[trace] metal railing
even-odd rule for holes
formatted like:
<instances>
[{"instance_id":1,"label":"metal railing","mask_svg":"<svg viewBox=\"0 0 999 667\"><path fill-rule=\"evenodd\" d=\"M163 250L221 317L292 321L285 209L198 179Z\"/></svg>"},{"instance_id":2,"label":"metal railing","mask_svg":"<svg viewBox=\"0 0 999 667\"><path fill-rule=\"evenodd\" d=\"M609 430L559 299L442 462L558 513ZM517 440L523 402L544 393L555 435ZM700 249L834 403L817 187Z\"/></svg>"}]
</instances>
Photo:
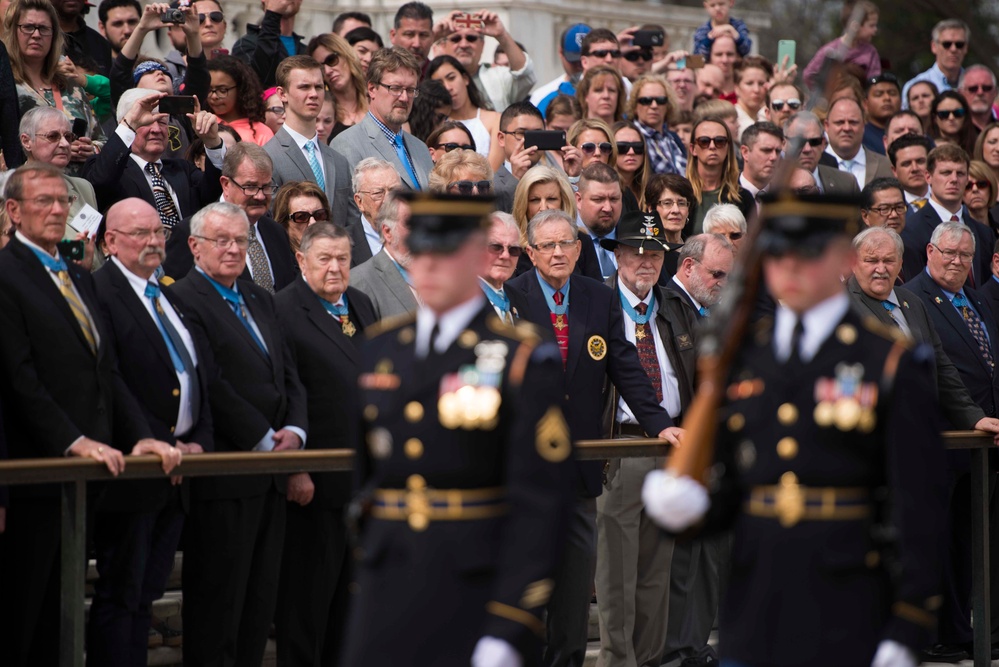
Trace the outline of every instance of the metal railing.
<instances>
[{"instance_id":1,"label":"metal railing","mask_svg":"<svg viewBox=\"0 0 999 667\"><path fill-rule=\"evenodd\" d=\"M61 572L60 667L84 667L85 542L86 484L91 481L164 477L159 459L153 456L126 457L125 470L116 478L112 477L104 465L91 459L73 458L20 459L0 462L0 485L58 483L61 487ZM969 451L971 459L971 507L973 539L973 564L974 664L978 667L991 666L991 640L989 546L989 485L988 450L994 446L991 435L973 431L943 433L947 449ZM353 451L349 450L308 450L261 453L210 453L187 456L172 473L188 477L230 475L346 471L352 468ZM669 452L670 446L657 439L617 439L576 441L576 457L581 460L661 456Z\"/></svg>"}]
</instances>

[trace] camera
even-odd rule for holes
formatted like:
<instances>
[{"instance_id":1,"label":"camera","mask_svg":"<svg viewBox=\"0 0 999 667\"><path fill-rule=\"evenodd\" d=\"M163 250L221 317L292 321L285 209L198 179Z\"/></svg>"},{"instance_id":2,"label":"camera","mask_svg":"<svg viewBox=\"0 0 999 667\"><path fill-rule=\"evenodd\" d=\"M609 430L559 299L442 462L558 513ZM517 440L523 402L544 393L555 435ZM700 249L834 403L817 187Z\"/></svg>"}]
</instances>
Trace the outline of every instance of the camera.
<instances>
[{"instance_id":1,"label":"camera","mask_svg":"<svg viewBox=\"0 0 999 667\"><path fill-rule=\"evenodd\" d=\"M183 11L175 8L172 8L160 14L160 19L162 23L176 24L180 25L185 23L185 19Z\"/></svg>"},{"instance_id":2,"label":"camera","mask_svg":"<svg viewBox=\"0 0 999 667\"><path fill-rule=\"evenodd\" d=\"M632 44L635 46L651 48L663 46L665 38L664 32L658 30L638 30L633 34Z\"/></svg>"}]
</instances>

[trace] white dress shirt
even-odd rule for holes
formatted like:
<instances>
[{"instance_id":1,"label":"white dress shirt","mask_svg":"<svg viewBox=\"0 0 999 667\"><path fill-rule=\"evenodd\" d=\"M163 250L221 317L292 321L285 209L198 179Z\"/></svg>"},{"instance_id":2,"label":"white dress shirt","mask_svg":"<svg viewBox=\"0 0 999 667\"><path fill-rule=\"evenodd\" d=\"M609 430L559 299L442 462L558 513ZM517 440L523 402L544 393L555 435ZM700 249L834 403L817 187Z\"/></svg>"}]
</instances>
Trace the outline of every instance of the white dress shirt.
<instances>
[{"instance_id":1,"label":"white dress shirt","mask_svg":"<svg viewBox=\"0 0 999 667\"><path fill-rule=\"evenodd\" d=\"M799 355L802 361L807 362L813 359L821 346L839 324L850 307L850 299L844 290L826 299L813 307L802 315L804 330L800 343ZM793 332L798 320L798 315L779 302L776 309L773 341L776 358L785 363L790 357Z\"/></svg>"},{"instance_id":2,"label":"white dress shirt","mask_svg":"<svg viewBox=\"0 0 999 667\"><path fill-rule=\"evenodd\" d=\"M446 351L482 308L486 301L486 297L480 291L475 297L438 316L429 308L421 306L417 311L416 326L415 348L418 357L424 358L429 354L430 337L435 324L438 324L438 334L434 347L435 352L442 353Z\"/></svg>"},{"instance_id":3,"label":"white dress shirt","mask_svg":"<svg viewBox=\"0 0 999 667\"><path fill-rule=\"evenodd\" d=\"M893 288L886 300L894 304L897 307L889 314L899 326L899 327L910 339L913 338L911 330L904 315L904 311L894 289Z\"/></svg>"},{"instance_id":4,"label":"white dress shirt","mask_svg":"<svg viewBox=\"0 0 999 667\"><path fill-rule=\"evenodd\" d=\"M271 278L274 279L274 270L273 265L270 260L268 251L259 231L258 221L252 224L256 238L260 245L264 255L265 260L271 272ZM254 279L252 262L249 260L249 256L247 255L245 266L250 273L252 279L253 277Z\"/></svg>"},{"instance_id":5,"label":"white dress shirt","mask_svg":"<svg viewBox=\"0 0 999 667\"><path fill-rule=\"evenodd\" d=\"M363 213L361 215L362 229L372 256L380 252L384 244L379 232Z\"/></svg>"},{"instance_id":6,"label":"white dress shirt","mask_svg":"<svg viewBox=\"0 0 999 667\"><path fill-rule=\"evenodd\" d=\"M967 224L967 222L964 218L964 208L963 204L955 214L945 208L938 202L934 198L930 197L927 202L927 205L931 206L943 222L944 221L951 221L952 216L957 216L959 222L963 224Z\"/></svg>"},{"instance_id":7,"label":"white dress shirt","mask_svg":"<svg viewBox=\"0 0 999 667\"><path fill-rule=\"evenodd\" d=\"M825 152L830 155L837 161L838 169L846 173L850 173L856 180L860 189L864 189L866 178L866 153L862 145L856 156L852 159L852 166L848 169L846 168L845 159L836 154L830 146L826 146Z\"/></svg>"}]
</instances>

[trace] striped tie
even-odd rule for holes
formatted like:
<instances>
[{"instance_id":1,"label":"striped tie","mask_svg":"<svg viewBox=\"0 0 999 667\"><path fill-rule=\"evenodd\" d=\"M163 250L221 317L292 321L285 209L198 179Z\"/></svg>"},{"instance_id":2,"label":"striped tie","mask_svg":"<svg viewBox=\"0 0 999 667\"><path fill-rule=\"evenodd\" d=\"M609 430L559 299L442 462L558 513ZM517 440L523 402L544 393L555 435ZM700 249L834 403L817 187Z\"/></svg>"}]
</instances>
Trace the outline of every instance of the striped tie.
<instances>
[{"instance_id":1,"label":"striped tie","mask_svg":"<svg viewBox=\"0 0 999 667\"><path fill-rule=\"evenodd\" d=\"M313 141L309 140L305 145L306 155L317 184L323 189L325 189L325 180L321 166L316 155L316 147Z\"/></svg>"},{"instance_id":2,"label":"striped tie","mask_svg":"<svg viewBox=\"0 0 999 667\"><path fill-rule=\"evenodd\" d=\"M96 355L97 351L96 339L91 322L85 309L80 299L73 289L69 274L67 270L61 270L56 272L60 282L60 291L68 303L79 325L92 353Z\"/></svg>"},{"instance_id":3,"label":"striped tie","mask_svg":"<svg viewBox=\"0 0 999 667\"><path fill-rule=\"evenodd\" d=\"M151 162L146 164L146 170L151 176L153 194L156 208L159 214L162 224L169 229L173 229L180 221L180 217L175 204L167 188L166 182L162 177L159 165Z\"/></svg>"},{"instance_id":4,"label":"striped tie","mask_svg":"<svg viewBox=\"0 0 999 667\"><path fill-rule=\"evenodd\" d=\"M247 253L250 263L253 280L257 285L263 288L272 294L275 294L275 284L265 252L256 234L256 225L250 225L249 244Z\"/></svg>"},{"instance_id":5,"label":"striped tie","mask_svg":"<svg viewBox=\"0 0 999 667\"><path fill-rule=\"evenodd\" d=\"M982 322L975 310L971 308L969 302L963 294L956 294L952 300L953 305L958 308L971 334L978 346L983 359L990 369L994 369L995 365L989 341Z\"/></svg>"}]
</instances>

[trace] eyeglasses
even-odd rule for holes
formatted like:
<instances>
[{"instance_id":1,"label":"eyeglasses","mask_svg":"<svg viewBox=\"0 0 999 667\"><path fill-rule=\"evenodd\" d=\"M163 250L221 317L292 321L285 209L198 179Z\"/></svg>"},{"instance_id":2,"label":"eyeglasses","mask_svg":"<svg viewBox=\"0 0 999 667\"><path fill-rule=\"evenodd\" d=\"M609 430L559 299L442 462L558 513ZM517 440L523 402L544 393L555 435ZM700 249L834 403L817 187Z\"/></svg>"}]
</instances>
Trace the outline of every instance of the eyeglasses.
<instances>
[{"instance_id":1,"label":"eyeglasses","mask_svg":"<svg viewBox=\"0 0 999 667\"><path fill-rule=\"evenodd\" d=\"M720 270L714 270L710 269L701 262L696 260L695 261L703 267L706 272L715 280L720 280L724 279L728 276L728 272Z\"/></svg>"},{"instance_id":2,"label":"eyeglasses","mask_svg":"<svg viewBox=\"0 0 999 667\"><path fill-rule=\"evenodd\" d=\"M340 60L340 54L336 52L332 52L322 61L322 65L329 67L336 67Z\"/></svg>"},{"instance_id":3,"label":"eyeglasses","mask_svg":"<svg viewBox=\"0 0 999 667\"><path fill-rule=\"evenodd\" d=\"M964 118L965 114L965 110L962 108L956 108L958 109L946 110L938 110L936 113L937 118L941 120L945 120L952 117L956 119L960 119Z\"/></svg>"},{"instance_id":4,"label":"eyeglasses","mask_svg":"<svg viewBox=\"0 0 999 667\"><path fill-rule=\"evenodd\" d=\"M476 43L479 39L479 35L473 33L471 34L453 34L447 38L452 44L457 44L464 40L472 44Z\"/></svg>"},{"instance_id":5,"label":"eyeglasses","mask_svg":"<svg viewBox=\"0 0 999 667\"><path fill-rule=\"evenodd\" d=\"M904 203L888 204L884 204L876 206L871 206L869 210L877 213L883 217L887 217L892 213L894 213L900 217L905 215L907 211L907 205Z\"/></svg>"},{"instance_id":6,"label":"eyeglasses","mask_svg":"<svg viewBox=\"0 0 999 667\"><path fill-rule=\"evenodd\" d=\"M668 96L653 96L643 97L645 96L637 98L637 104L644 106L650 106L654 103L660 106L665 106L668 102Z\"/></svg>"},{"instance_id":7,"label":"eyeglasses","mask_svg":"<svg viewBox=\"0 0 999 667\"><path fill-rule=\"evenodd\" d=\"M980 85L967 86L966 89L969 92L973 94L984 93L988 93L992 92L996 87L992 85L985 84L978 86Z\"/></svg>"},{"instance_id":8,"label":"eyeglasses","mask_svg":"<svg viewBox=\"0 0 999 667\"><path fill-rule=\"evenodd\" d=\"M357 193L367 194L374 202L382 201L387 193L387 189L375 189L371 190L358 190Z\"/></svg>"},{"instance_id":9,"label":"eyeglasses","mask_svg":"<svg viewBox=\"0 0 999 667\"><path fill-rule=\"evenodd\" d=\"M277 190L277 186L272 183L264 185L254 185L256 184L243 185L230 178L229 181L243 192L243 194L250 197L255 196L259 193L262 193L266 196L270 196Z\"/></svg>"},{"instance_id":10,"label":"eyeglasses","mask_svg":"<svg viewBox=\"0 0 999 667\"><path fill-rule=\"evenodd\" d=\"M552 254L558 247L564 254L569 252L577 247L578 241L574 239L568 240L554 241L531 245L538 252L544 254Z\"/></svg>"},{"instance_id":11,"label":"eyeglasses","mask_svg":"<svg viewBox=\"0 0 999 667\"><path fill-rule=\"evenodd\" d=\"M966 186L966 191L972 191L976 187L980 190L987 190L990 188L990 184L988 180L969 180Z\"/></svg>"},{"instance_id":12,"label":"eyeglasses","mask_svg":"<svg viewBox=\"0 0 999 667\"><path fill-rule=\"evenodd\" d=\"M970 263L974 256L974 252L961 252L954 250L944 250L935 244L931 243L931 244L943 257L946 262L951 262L958 258L963 263Z\"/></svg>"},{"instance_id":13,"label":"eyeglasses","mask_svg":"<svg viewBox=\"0 0 999 667\"><path fill-rule=\"evenodd\" d=\"M220 86L216 87L209 88L208 95L211 96L221 97L225 97L231 92L237 88L234 86Z\"/></svg>"},{"instance_id":14,"label":"eyeglasses","mask_svg":"<svg viewBox=\"0 0 999 667\"><path fill-rule=\"evenodd\" d=\"M726 237L731 241L736 241L741 239L746 233L739 231L729 232L721 234Z\"/></svg>"},{"instance_id":15,"label":"eyeglasses","mask_svg":"<svg viewBox=\"0 0 999 667\"><path fill-rule=\"evenodd\" d=\"M967 43L964 41L942 41L938 42L945 50L949 50L953 48L960 50L964 49Z\"/></svg>"},{"instance_id":16,"label":"eyeglasses","mask_svg":"<svg viewBox=\"0 0 999 667\"><path fill-rule=\"evenodd\" d=\"M284 106L275 106L273 107L267 107L264 111L270 112L276 115L282 116L286 115L286 110Z\"/></svg>"},{"instance_id":17,"label":"eyeglasses","mask_svg":"<svg viewBox=\"0 0 999 667\"><path fill-rule=\"evenodd\" d=\"M603 59L609 56L616 59L621 57L621 51L617 49L610 50L604 49L595 50L583 55L595 57L599 59Z\"/></svg>"},{"instance_id":18,"label":"eyeglasses","mask_svg":"<svg viewBox=\"0 0 999 667\"><path fill-rule=\"evenodd\" d=\"M729 141L728 137L722 136L716 136L714 137L698 137L693 140L694 143L701 148L707 149L712 143L718 148L721 149L727 148Z\"/></svg>"},{"instance_id":19,"label":"eyeglasses","mask_svg":"<svg viewBox=\"0 0 999 667\"><path fill-rule=\"evenodd\" d=\"M657 206L666 210L670 210L675 206L681 209L689 208L689 202L685 199L663 199L656 202Z\"/></svg>"},{"instance_id":20,"label":"eyeglasses","mask_svg":"<svg viewBox=\"0 0 999 667\"><path fill-rule=\"evenodd\" d=\"M520 246L512 245L506 245L498 243L490 243L486 246L490 252L494 254L501 255L505 249L511 258L516 258L521 256L523 250Z\"/></svg>"},{"instance_id":21,"label":"eyeglasses","mask_svg":"<svg viewBox=\"0 0 999 667\"><path fill-rule=\"evenodd\" d=\"M112 230L117 234L121 234L129 237L135 241L144 241L148 239L165 239L167 235L167 231L165 227L161 226L154 229L138 230L127 232L116 230Z\"/></svg>"},{"instance_id":22,"label":"eyeglasses","mask_svg":"<svg viewBox=\"0 0 999 667\"><path fill-rule=\"evenodd\" d=\"M73 133L69 131L64 132L52 131L43 134L37 133L33 136L39 137L50 143L58 143L63 137L69 143L71 144L79 138Z\"/></svg>"},{"instance_id":23,"label":"eyeglasses","mask_svg":"<svg viewBox=\"0 0 999 667\"><path fill-rule=\"evenodd\" d=\"M212 23L219 24L224 21L224 16L222 12L218 11L214 11L206 14L204 13L199 13L199 23L204 24L208 18Z\"/></svg>"},{"instance_id":24,"label":"eyeglasses","mask_svg":"<svg viewBox=\"0 0 999 667\"><path fill-rule=\"evenodd\" d=\"M390 85L380 82L376 82L376 85L380 86L388 90L390 94L396 97L400 97L405 92L411 98L415 98L419 96L419 90L414 87L406 87L399 85Z\"/></svg>"},{"instance_id":25,"label":"eyeglasses","mask_svg":"<svg viewBox=\"0 0 999 667\"><path fill-rule=\"evenodd\" d=\"M459 194L467 196L474 194L488 194L491 190L492 185L491 181L487 180L472 181L468 180L461 180L448 183L446 190L456 189Z\"/></svg>"},{"instance_id":26,"label":"eyeglasses","mask_svg":"<svg viewBox=\"0 0 999 667\"><path fill-rule=\"evenodd\" d=\"M622 55L628 62L636 62L640 59L648 63L653 58L653 54L649 50L640 49L642 50L631 51Z\"/></svg>"},{"instance_id":27,"label":"eyeglasses","mask_svg":"<svg viewBox=\"0 0 999 667\"><path fill-rule=\"evenodd\" d=\"M537 130L519 129L517 130L502 131L506 134L515 136L517 139L522 140L524 139L527 132L534 131L539 131Z\"/></svg>"},{"instance_id":28,"label":"eyeglasses","mask_svg":"<svg viewBox=\"0 0 999 667\"><path fill-rule=\"evenodd\" d=\"M58 197L47 195L43 195L28 199L20 198L16 200L23 203L30 202L39 208L48 209L52 207L57 203L66 207L70 206L76 202L78 198L76 195L70 195L63 197Z\"/></svg>"},{"instance_id":29,"label":"eyeglasses","mask_svg":"<svg viewBox=\"0 0 999 667\"><path fill-rule=\"evenodd\" d=\"M330 213L325 209L318 209L313 211L297 211L289 214L288 219L297 224L307 224L311 219L315 219L316 222L327 222L330 218Z\"/></svg>"},{"instance_id":30,"label":"eyeglasses","mask_svg":"<svg viewBox=\"0 0 999 667\"><path fill-rule=\"evenodd\" d=\"M796 98L791 98L787 100L775 99L771 100L771 107L774 111L781 112L786 104L790 110L796 111L801 108L801 101Z\"/></svg>"},{"instance_id":31,"label":"eyeglasses","mask_svg":"<svg viewBox=\"0 0 999 667\"><path fill-rule=\"evenodd\" d=\"M37 31L41 37L45 37L53 35L53 28L50 26L38 24L18 24L18 30L23 34L30 37Z\"/></svg>"},{"instance_id":32,"label":"eyeglasses","mask_svg":"<svg viewBox=\"0 0 999 667\"><path fill-rule=\"evenodd\" d=\"M210 242L219 250L226 250L234 244L239 248L245 250L249 245L249 238L244 236L233 238L213 238L196 235L191 235L195 238Z\"/></svg>"},{"instance_id":33,"label":"eyeglasses","mask_svg":"<svg viewBox=\"0 0 999 667\"><path fill-rule=\"evenodd\" d=\"M800 139L802 143L812 147L817 148L823 144L824 138L821 136L809 138L795 137L791 139Z\"/></svg>"},{"instance_id":34,"label":"eyeglasses","mask_svg":"<svg viewBox=\"0 0 999 667\"><path fill-rule=\"evenodd\" d=\"M466 144L460 144L453 142L448 142L444 143L435 145L435 148L439 149L443 148L446 152L450 152L454 150L460 149L467 150L474 150L473 146Z\"/></svg>"},{"instance_id":35,"label":"eyeglasses","mask_svg":"<svg viewBox=\"0 0 999 667\"><path fill-rule=\"evenodd\" d=\"M579 147L582 152L587 155L600 154L607 155L611 154L613 147L611 143L607 142L601 142L597 143L591 142L585 142Z\"/></svg>"},{"instance_id":36,"label":"eyeglasses","mask_svg":"<svg viewBox=\"0 0 999 667\"><path fill-rule=\"evenodd\" d=\"M617 144L617 150L620 155L623 155L633 151L635 155L643 155L645 151L645 144L643 141L631 142L623 142L619 141Z\"/></svg>"}]
</instances>

